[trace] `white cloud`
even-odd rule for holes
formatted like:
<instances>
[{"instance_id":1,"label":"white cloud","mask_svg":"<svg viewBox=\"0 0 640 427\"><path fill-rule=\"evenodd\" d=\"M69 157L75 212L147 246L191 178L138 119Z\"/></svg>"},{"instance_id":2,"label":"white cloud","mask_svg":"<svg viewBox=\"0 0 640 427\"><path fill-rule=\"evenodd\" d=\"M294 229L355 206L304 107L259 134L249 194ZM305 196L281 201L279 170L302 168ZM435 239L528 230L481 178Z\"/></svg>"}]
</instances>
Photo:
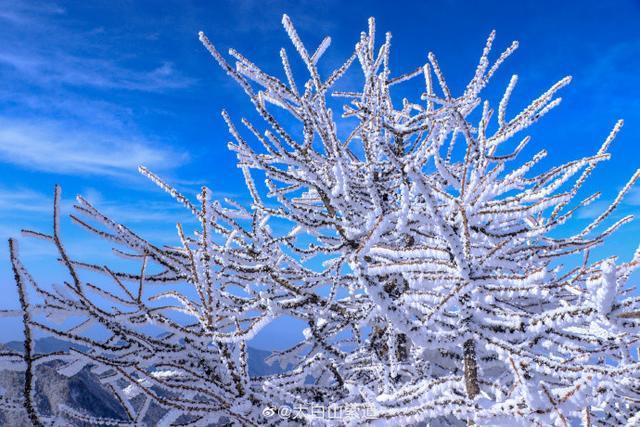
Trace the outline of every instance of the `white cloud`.
<instances>
[{"instance_id":1,"label":"white cloud","mask_svg":"<svg viewBox=\"0 0 640 427\"><path fill-rule=\"evenodd\" d=\"M118 177L137 174L137 166L142 164L159 171L178 166L186 161L186 155L177 148L172 148L165 142L144 135L135 120L141 109L135 110L137 93L112 96L114 90L134 92L162 92L191 86L195 81L177 70L171 62L160 56L152 60L130 55L131 51L122 47L111 33L107 36L67 17L63 9L31 2L7 2L0 0L0 68L0 102L3 107L0 117L0 163L10 163L27 169L61 174ZM148 106L143 113L148 114Z\"/></svg>"},{"instance_id":2,"label":"white cloud","mask_svg":"<svg viewBox=\"0 0 640 427\"><path fill-rule=\"evenodd\" d=\"M640 206L640 186L636 186L629 190L624 199L624 202L629 205L634 206Z\"/></svg>"},{"instance_id":3,"label":"white cloud","mask_svg":"<svg viewBox=\"0 0 640 427\"><path fill-rule=\"evenodd\" d=\"M189 87L195 80L182 75L176 71L173 64L167 61L149 70L137 70L118 65L115 61L97 58L81 57L55 52L43 52L39 54L28 53L23 48L13 49L5 49L0 52L0 64L10 67L24 79L41 86L62 85L85 87L93 87L105 89L120 89L152 92Z\"/></svg>"},{"instance_id":4,"label":"white cloud","mask_svg":"<svg viewBox=\"0 0 640 427\"><path fill-rule=\"evenodd\" d=\"M576 217L579 219L595 219L606 210L609 205L609 203L605 201L596 201L585 207L580 208L577 212Z\"/></svg>"},{"instance_id":5,"label":"white cloud","mask_svg":"<svg viewBox=\"0 0 640 427\"><path fill-rule=\"evenodd\" d=\"M609 207L613 200L598 200L589 205L578 210L576 217L580 219L594 219L600 215ZM629 190L618 207L618 210L628 207L627 210L631 209L631 213L635 213L634 207L640 206L640 187L636 186ZM621 188L617 188L618 192Z\"/></svg>"},{"instance_id":6,"label":"white cloud","mask_svg":"<svg viewBox=\"0 0 640 427\"><path fill-rule=\"evenodd\" d=\"M142 66L131 63L131 52L116 43L112 32L105 38L103 28L88 29L65 18L65 11L54 5L46 5L29 2L7 2L0 0L0 32L3 42L0 46L0 72L5 80L14 80L31 83L47 89L62 86L107 89L118 89L151 92L157 92L188 87L194 83L194 79L180 73L171 62L161 58Z\"/></svg>"},{"instance_id":7,"label":"white cloud","mask_svg":"<svg viewBox=\"0 0 640 427\"><path fill-rule=\"evenodd\" d=\"M18 26L41 24L43 17L62 15L66 12L64 9L52 3L42 3L38 4L25 1L21 2L17 2L9 0L0 0L0 19L11 25Z\"/></svg>"},{"instance_id":8,"label":"white cloud","mask_svg":"<svg viewBox=\"0 0 640 427\"><path fill-rule=\"evenodd\" d=\"M94 188L87 188L81 192L82 197L107 216L118 222L128 224L145 223L149 222L164 223L173 226L177 221L186 222L191 222L195 221L191 213L178 202L163 193L162 190L158 189L158 195L161 200L152 200L147 198L142 200L122 200L115 202L104 196L101 192ZM173 233L172 229L168 232Z\"/></svg>"},{"instance_id":9,"label":"white cloud","mask_svg":"<svg viewBox=\"0 0 640 427\"><path fill-rule=\"evenodd\" d=\"M158 194L160 200L148 199L124 200L114 201L92 188L87 188L80 193L101 212L115 221L130 227L144 238L148 239L156 244L179 244L175 224L179 222L187 226L193 226L196 222L191 213L178 203L163 194ZM0 217L4 219L0 224L0 266L8 258L3 250L9 236L26 242L21 255L32 257L51 257L55 255L55 248L51 245L21 236L20 230L24 228L47 233L51 233L51 217L53 209L53 188L49 193L36 191L19 185L14 186L0 186ZM74 194L67 194L63 192L61 203L61 215L63 219L62 231L66 245L76 253L86 256L90 253L97 256L104 255L105 247L93 244L86 245L86 241L97 242L91 239L91 232L76 233L82 229L68 221L68 215L73 213L94 224L94 221L72 208L75 203Z\"/></svg>"},{"instance_id":10,"label":"white cloud","mask_svg":"<svg viewBox=\"0 0 640 427\"><path fill-rule=\"evenodd\" d=\"M0 161L17 165L34 170L67 174L99 175L120 177L136 173L138 165L143 165L157 169L165 169L177 166L186 160L186 155L160 146L149 141L112 134L114 133L68 128L61 123L39 120L14 120L0 119Z\"/></svg>"},{"instance_id":11,"label":"white cloud","mask_svg":"<svg viewBox=\"0 0 640 427\"><path fill-rule=\"evenodd\" d=\"M32 213L43 213L51 211L52 207L51 203L52 195L48 198L41 194L28 188L18 187L14 188L0 187L0 211L5 215L9 212L13 212L17 214Z\"/></svg>"}]
</instances>

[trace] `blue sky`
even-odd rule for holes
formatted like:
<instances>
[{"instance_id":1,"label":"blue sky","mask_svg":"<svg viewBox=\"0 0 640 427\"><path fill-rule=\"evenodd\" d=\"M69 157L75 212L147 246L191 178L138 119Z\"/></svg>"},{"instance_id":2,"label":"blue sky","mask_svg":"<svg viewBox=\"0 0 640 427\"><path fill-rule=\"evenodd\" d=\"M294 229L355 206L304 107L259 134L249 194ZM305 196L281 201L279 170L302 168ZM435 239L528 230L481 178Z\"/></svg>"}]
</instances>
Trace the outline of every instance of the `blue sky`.
<instances>
[{"instance_id":1,"label":"blue sky","mask_svg":"<svg viewBox=\"0 0 640 427\"><path fill-rule=\"evenodd\" d=\"M435 52L452 88L459 91L471 76L489 31L497 29L496 51L518 39L521 47L496 76L488 94L495 97L503 90L513 72L521 76L513 101L513 112L567 74L574 76L571 86L563 91L563 104L535 127L531 150L549 149L549 165L595 152L617 119L625 118L625 127L612 147L613 159L598 169L585 190L603 190L602 201L579 213L578 223L598 215L640 164L640 2L636 1L524 1L389 1L361 2L329 1L175 1L41 2L0 0L0 237L18 236L20 227L50 228L52 191L55 183L63 184L64 210L68 212L75 194L82 194L113 216L158 243L175 242L175 222L189 220L187 213L135 171L142 163L191 196L205 183L219 194L247 198L233 155L226 150L227 132L219 113L224 106L233 115L252 108L239 88L224 75L197 40L197 32L203 29L222 52L232 46L263 67L279 74L278 48L290 46L280 23L282 13L289 13L305 42L314 47L328 34L334 41L325 58L327 69L349 55L369 16L376 17L378 30L393 32L392 65L399 74L424 64L428 50ZM59 280L51 248L23 240L21 249L27 263L41 279ZM85 260L103 257L103 248L67 222L63 230L71 251ZM628 258L639 242L639 223L635 220L598 252ZM5 244L0 249L0 285L3 306L14 306L16 301ZM634 189L615 217L640 210L640 189ZM5 337L15 337L18 333L6 329Z\"/></svg>"}]
</instances>

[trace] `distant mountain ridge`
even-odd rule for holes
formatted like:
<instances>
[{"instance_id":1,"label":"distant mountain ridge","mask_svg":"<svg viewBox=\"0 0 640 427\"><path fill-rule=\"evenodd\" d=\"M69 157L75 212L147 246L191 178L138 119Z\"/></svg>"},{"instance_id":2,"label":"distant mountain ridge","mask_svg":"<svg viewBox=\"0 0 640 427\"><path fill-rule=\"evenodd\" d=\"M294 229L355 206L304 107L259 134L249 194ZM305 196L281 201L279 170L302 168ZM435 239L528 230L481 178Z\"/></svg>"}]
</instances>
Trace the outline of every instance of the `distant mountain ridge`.
<instances>
[{"instance_id":1,"label":"distant mountain ridge","mask_svg":"<svg viewBox=\"0 0 640 427\"><path fill-rule=\"evenodd\" d=\"M35 340L35 353L47 353L61 351L67 351L72 348L80 349L81 350L85 348L83 346L71 343L52 337L46 337ZM24 348L24 344L23 341L11 341L0 345L18 352L22 352Z\"/></svg>"},{"instance_id":2,"label":"distant mountain ridge","mask_svg":"<svg viewBox=\"0 0 640 427\"><path fill-rule=\"evenodd\" d=\"M264 360L272 353L268 351L257 349L252 347L248 347L249 357L249 371L252 376L268 375L281 372L283 371L277 366L270 366ZM67 351L72 348L80 350L87 349L84 346L67 342L53 337L45 337L35 340L35 353L48 353L60 351ZM23 341L11 341L0 345L18 352L22 352L24 348Z\"/></svg>"},{"instance_id":3,"label":"distant mountain ridge","mask_svg":"<svg viewBox=\"0 0 640 427\"><path fill-rule=\"evenodd\" d=\"M114 418L124 420L126 416L122 405L87 367L71 378L58 374L57 369L61 364L53 362L38 367L36 371L36 403L40 412L44 414L51 414L59 404L63 404L92 416ZM23 376L22 372L0 371L0 387L3 391L5 398L10 400L20 398L23 385ZM270 352L249 347L249 368L250 374L256 376L277 373L283 371L277 366L269 366L265 361ZM51 337L35 340L35 353L47 353L61 351L67 351L71 348L83 349L83 346L73 344ZM8 427L26 427L31 425L24 411L6 411L0 407L0 425ZM152 427L165 411L157 407L151 409L145 423ZM19 352L23 352L23 341L12 341L0 345L0 350L4 348ZM80 423L75 425L85 427Z\"/></svg>"}]
</instances>

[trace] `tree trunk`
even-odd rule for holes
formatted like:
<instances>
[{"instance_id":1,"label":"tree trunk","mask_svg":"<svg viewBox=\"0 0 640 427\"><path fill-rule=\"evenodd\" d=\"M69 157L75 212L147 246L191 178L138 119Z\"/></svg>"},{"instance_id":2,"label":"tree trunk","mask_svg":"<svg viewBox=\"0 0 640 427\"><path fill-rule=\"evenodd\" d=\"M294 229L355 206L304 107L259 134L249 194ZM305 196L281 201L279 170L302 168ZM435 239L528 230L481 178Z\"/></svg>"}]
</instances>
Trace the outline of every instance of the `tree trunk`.
<instances>
[{"instance_id":1,"label":"tree trunk","mask_svg":"<svg viewBox=\"0 0 640 427\"><path fill-rule=\"evenodd\" d=\"M478 380L476 353L475 343L472 338L463 343L464 357L464 373L465 385L468 398L473 399L479 394L480 390Z\"/></svg>"}]
</instances>

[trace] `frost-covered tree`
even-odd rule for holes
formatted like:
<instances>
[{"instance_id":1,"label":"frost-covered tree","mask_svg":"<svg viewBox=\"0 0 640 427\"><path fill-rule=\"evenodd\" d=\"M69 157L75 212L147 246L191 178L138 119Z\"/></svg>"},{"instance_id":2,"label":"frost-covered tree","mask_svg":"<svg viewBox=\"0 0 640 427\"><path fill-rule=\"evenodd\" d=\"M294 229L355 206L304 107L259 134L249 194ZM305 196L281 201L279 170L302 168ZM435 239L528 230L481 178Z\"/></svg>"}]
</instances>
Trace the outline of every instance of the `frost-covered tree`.
<instances>
[{"instance_id":1,"label":"frost-covered tree","mask_svg":"<svg viewBox=\"0 0 640 427\"><path fill-rule=\"evenodd\" d=\"M280 50L284 79L268 74L232 48L229 52L236 62L233 67L201 32L200 39L222 68L240 85L263 120L259 125L222 113L234 140L228 147L235 152L252 200L249 207L230 200L214 201L210 190L203 188L196 204L143 167L139 170L191 211L201 226L193 235L177 225L180 247L161 247L150 243L79 197L73 221L117 246L118 254L140 262L138 274L72 259L62 243L59 229L60 189L55 192L53 233L25 232L53 243L70 276L64 284L51 287L38 285L19 260L14 240L9 243L25 331L25 354L5 353L6 366L25 371L24 406L36 426L76 419L95 424L139 425L152 403L166 411L159 425L265 424L354 425L563 425L638 425L640 407L640 299L627 281L640 262L640 250L626 263L614 257L592 262L588 253L632 217L624 217L603 230L603 224L640 176L637 171L607 210L580 231L559 238L575 211L599 198L597 193L578 201L579 191L597 164L609 158L608 147L623 124L619 121L595 155L540 171L544 149L531 158L521 158L529 139L524 131L561 102L555 95L571 78L561 80L515 115L506 111L518 78L514 75L495 111L480 94L517 43L490 62L493 32L462 95L452 94L434 55L414 71L396 77L389 62L391 35L376 45L374 19L344 64L330 73L321 73L317 65L332 40L326 37L314 52L305 47L289 18L284 15L283 25L309 75L302 85L285 49ZM70 408L59 408L60 415L50 419L38 414L33 397L34 367L51 359L65 362L59 371L70 376L88 365L123 403L128 420L95 420ZM247 343L267 324L286 315L307 323L302 342L270 358L283 367L283 373L260 377L248 374ZM33 328L84 346L64 354L34 355L31 335ZM424 89L412 99L391 99L396 85L415 78L424 79ZM361 83L347 91L333 90L337 81L356 66L361 70ZM114 283L110 288L82 278L99 272ZM108 334L103 340L85 332L97 324ZM345 99L341 118L331 109ZM277 410L285 405L293 411L285 418Z\"/></svg>"}]
</instances>

